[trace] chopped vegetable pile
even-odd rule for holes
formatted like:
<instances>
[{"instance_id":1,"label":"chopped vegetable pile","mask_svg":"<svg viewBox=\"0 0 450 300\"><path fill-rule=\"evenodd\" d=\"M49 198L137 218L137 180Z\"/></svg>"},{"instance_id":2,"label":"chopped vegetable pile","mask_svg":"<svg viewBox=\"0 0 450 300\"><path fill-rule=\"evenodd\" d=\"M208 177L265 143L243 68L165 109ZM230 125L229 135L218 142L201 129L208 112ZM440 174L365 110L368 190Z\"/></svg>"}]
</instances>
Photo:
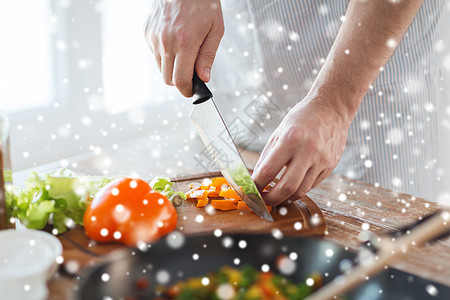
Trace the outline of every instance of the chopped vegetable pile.
<instances>
[{"instance_id":1,"label":"chopped vegetable pile","mask_svg":"<svg viewBox=\"0 0 450 300\"><path fill-rule=\"evenodd\" d=\"M215 177L210 180L206 178L202 183L196 182L189 184L190 190L186 192L187 198L197 200L196 207L205 207L209 202L211 206L219 210L233 210L237 209L242 210L251 210L250 208L231 187L224 177ZM268 210L271 211L271 207L267 206ZM241 185L241 189L245 192L245 190Z\"/></svg>"},{"instance_id":2,"label":"chopped vegetable pile","mask_svg":"<svg viewBox=\"0 0 450 300\"><path fill-rule=\"evenodd\" d=\"M247 265L240 269L224 266L217 270L209 273L205 276L190 278L184 281L180 281L173 285L168 287L161 286L157 287L157 294L161 297L153 299L177 299L182 300L195 299L199 300L220 299L236 299L240 300L255 299L264 299L291 300L304 299L322 285L322 278L321 274L317 273L312 274L308 280L309 285L305 282L297 284L280 275L269 272L260 272L251 266Z\"/></svg>"}]
</instances>

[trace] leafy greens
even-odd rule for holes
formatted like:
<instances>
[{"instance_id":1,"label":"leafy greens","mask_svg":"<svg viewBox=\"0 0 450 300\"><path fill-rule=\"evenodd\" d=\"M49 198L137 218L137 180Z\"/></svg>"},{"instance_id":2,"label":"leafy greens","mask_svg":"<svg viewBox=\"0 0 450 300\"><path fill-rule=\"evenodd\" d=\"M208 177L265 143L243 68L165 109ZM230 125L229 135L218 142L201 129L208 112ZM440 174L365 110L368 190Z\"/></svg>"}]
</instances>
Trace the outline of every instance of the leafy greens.
<instances>
[{"instance_id":1,"label":"leafy greens","mask_svg":"<svg viewBox=\"0 0 450 300\"><path fill-rule=\"evenodd\" d=\"M173 195L179 195L185 201L187 197L185 193L173 190L172 187L174 183L170 181L170 179L166 177L155 177L150 183L150 187L154 190L159 192L163 195L170 199Z\"/></svg>"},{"instance_id":2,"label":"leafy greens","mask_svg":"<svg viewBox=\"0 0 450 300\"><path fill-rule=\"evenodd\" d=\"M62 168L47 173L39 174L36 172L32 172L25 181L25 187L9 186L6 192L6 202L9 217L18 218L22 224L31 229L41 229L45 227L50 220L59 235L76 224L82 225L84 212L96 193L104 186L109 183L113 179L97 176L90 176L82 177L78 176L71 170Z\"/></svg>"}]
</instances>

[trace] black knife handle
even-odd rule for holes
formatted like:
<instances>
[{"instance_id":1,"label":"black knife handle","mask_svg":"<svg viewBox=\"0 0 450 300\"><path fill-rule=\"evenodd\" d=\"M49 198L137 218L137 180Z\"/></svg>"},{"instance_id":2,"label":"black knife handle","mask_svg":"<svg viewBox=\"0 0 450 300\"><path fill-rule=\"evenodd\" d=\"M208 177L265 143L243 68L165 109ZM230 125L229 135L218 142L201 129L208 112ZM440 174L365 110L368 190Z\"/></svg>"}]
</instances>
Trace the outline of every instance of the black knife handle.
<instances>
[{"instance_id":1,"label":"black knife handle","mask_svg":"<svg viewBox=\"0 0 450 300\"><path fill-rule=\"evenodd\" d=\"M195 70L194 69L193 82L193 96L192 101L193 105L202 103L212 98L212 94L211 92L206 85L198 76Z\"/></svg>"}]
</instances>

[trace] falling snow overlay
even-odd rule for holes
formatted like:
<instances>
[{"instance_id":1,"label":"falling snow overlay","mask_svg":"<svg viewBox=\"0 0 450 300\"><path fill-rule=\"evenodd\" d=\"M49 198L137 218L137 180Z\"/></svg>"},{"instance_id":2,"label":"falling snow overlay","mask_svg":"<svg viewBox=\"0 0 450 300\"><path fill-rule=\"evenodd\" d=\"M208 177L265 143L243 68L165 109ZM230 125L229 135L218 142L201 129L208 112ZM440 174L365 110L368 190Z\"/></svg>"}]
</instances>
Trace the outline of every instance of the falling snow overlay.
<instances>
[{"instance_id":1,"label":"falling snow overlay","mask_svg":"<svg viewBox=\"0 0 450 300\"><path fill-rule=\"evenodd\" d=\"M319 271L326 283L332 280L346 282L341 273L348 273L357 262L370 265L379 258L375 250L377 243L372 233L399 227L438 207L436 203L423 201L421 197L450 207L450 54L450 0L430 0L424 2L404 37L399 42L387 34L383 47L396 50L388 64L379 67L380 75L369 87L350 129L345 152L334 174L320 186L308 194L324 213L328 228L320 239L294 238L290 234L301 236L323 219L316 215L281 226L276 223L261 236L232 235L224 225L207 228L208 237L191 236L189 226L204 228L223 213L209 205L190 215L179 214L179 227L153 244L138 242L135 248L120 252L123 257L96 265L96 273L87 273L87 256L96 260L115 246L125 233L121 229L99 228L99 235L113 238L111 245L87 240L82 227L71 218L62 220L68 231L61 239L82 236L83 260L77 260L75 247L53 259L59 270L49 283L51 291L68 289L69 285L61 284L70 278L76 289L72 292L80 293L90 284L89 293L97 299L120 299L152 292L155 284L167 285L192 276L199 276L202 287L213 283L206 272L224 265L241 268L251 263L259 272L279 274L310 287L319 282L312 272ZM150 11L150 1L72 0L27 1L4 1L0 6L0 32L4 43L0 60L0 109L9 112L11 123L11 149L14 183L22 185L30 171L39 172L61 167L75 169L83 175L142 178L149 181L156 176L166 176L177 181L199 173L217 171L217 166L210 154L212 149L227 163L226 152L216 145L203 146L189 119L192 104L173 87L165 86L143 33L143 25ZM345 14L349 1L221 0L226 29L212 69L212 80L207 84L236 144L243 150L261 151L286 114L305 97L325 63L331 46L341 25L347 22ZM450 289L440 278L449 278L445 265L450 244L448 238L423 249L412 248L406 259L384 268L379 275L365 278L363 283L350 294L357 299L397 299L399 293L407 299L450 299ZM217 290L218 299L232 299L236 293L235 284L223 284ZM293 214L295 205L274 207L274 216L287 218ZM5 269L15 263L32 262L0 258L0 292ZM28 280L18 286L25 295L36 295L36 285ZM31 256L36 255L41 242L31 238L24 245ZM113 207L115 219L125 218L129 211L122 204ZM354 57L356 50L345 46L342 51L348 59ZM61 231L49 226L49 234L61 236ZM360 243L371 243L371 248L359 251ZM10 222L19 228L24 225L11 217ZM386 0L391 5L399 5L403 0ZM408 260L412 261L416 270L408 270ZM90 221L98 223L102 216L96 215ZM58 219L52 212L49 225ZM325 241L341 242L341 248ZM124 192L113 190L111 195L118 196Z\"/></svg>"}]
</instances>

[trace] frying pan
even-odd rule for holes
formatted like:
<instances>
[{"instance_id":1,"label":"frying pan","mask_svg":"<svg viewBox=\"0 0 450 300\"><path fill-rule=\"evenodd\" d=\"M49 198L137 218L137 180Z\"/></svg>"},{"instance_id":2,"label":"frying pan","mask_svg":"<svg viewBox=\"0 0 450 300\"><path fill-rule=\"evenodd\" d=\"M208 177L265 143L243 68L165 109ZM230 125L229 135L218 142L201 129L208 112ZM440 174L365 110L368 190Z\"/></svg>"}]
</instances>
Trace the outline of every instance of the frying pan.
<instances>
[{"instance_id":1,"label":"frying pan","mask_svg":"<svg viewBox=\"0 0 450 300\"><path fill-rule=\"evenodd\" d=\"M122 249L112 254L103 262L84 270L74 291L74 299L151 299L157 284L171 284L189 277L206 275L210 271L225 265L237 267L251 265L259 270L266 265L273 271L290 279L294 282L303 282L314 272L321 272L325 284L357 262L358 258L357 254L325 241L312 238L284 237L278 234L252 235L222 235L185 237L179 232L173 232L163 240L142 249ZM350 292L346 295L346 299L450 299L450 287L445 286L395 269L387 269Z\"/></svg>"}]
</instances>

